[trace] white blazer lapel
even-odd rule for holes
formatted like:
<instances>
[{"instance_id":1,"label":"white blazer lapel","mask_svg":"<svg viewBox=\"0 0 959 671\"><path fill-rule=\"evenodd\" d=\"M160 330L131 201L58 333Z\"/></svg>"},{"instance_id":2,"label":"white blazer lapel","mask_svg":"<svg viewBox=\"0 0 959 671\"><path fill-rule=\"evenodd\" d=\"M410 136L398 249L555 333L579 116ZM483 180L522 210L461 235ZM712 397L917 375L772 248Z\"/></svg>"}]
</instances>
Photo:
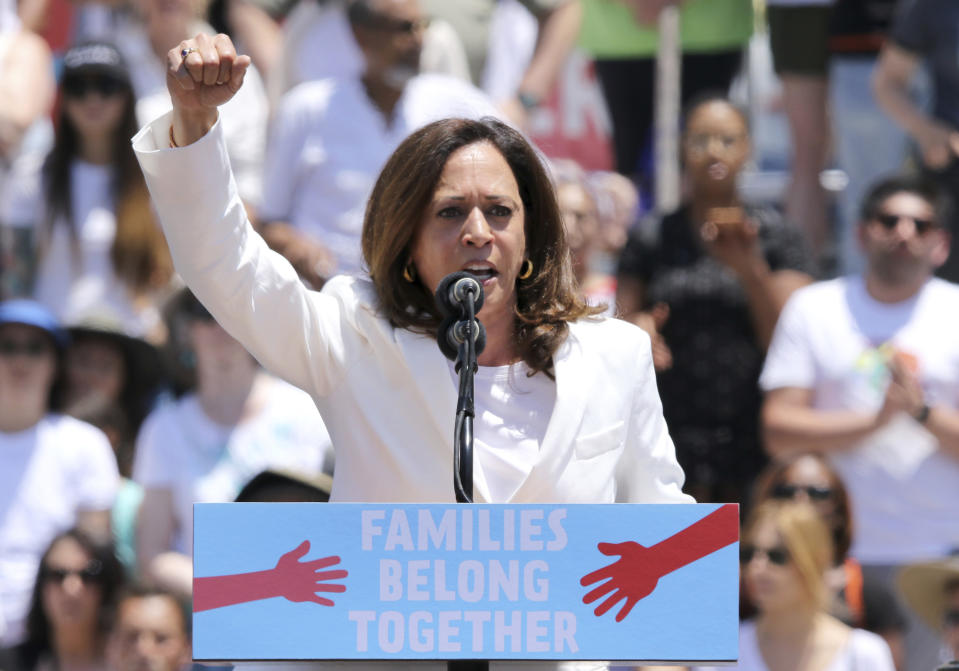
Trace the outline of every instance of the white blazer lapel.
<instances>
[{"instance_id":1,"label":"white blazer lapel","mask_svg":"<svg viewBox=\"0 0 959 671\"><path fill-rule=\"evenodd\" d=\"M554 369L556 381L556 402L540 450L540 457L524 482L511 498L511 502L548 502L563 472L573 455L575 440L584 415L588 397L592 388L589 367L578 341L570 334L554 356Z\"/></svg>"},{"instance_id":2,"label":"white blazer lapel","mask_svg":"<svg viewBox=\"0 0 959 671\"><path fill-rule=\"evenodd\" d=\"M440 353L435 338L396 328L396 339L408 365L413 385L428 410L428 414L444 436L448 436L447 449L444 453L450 464L449 477L451 494L453 485L453 447L457 393L455 382L451 378L449 366L445 357ZM489 502L489 491L480 461L474 454L473 465L473 490L475 502Z\"/></svg>"}]
</instances>

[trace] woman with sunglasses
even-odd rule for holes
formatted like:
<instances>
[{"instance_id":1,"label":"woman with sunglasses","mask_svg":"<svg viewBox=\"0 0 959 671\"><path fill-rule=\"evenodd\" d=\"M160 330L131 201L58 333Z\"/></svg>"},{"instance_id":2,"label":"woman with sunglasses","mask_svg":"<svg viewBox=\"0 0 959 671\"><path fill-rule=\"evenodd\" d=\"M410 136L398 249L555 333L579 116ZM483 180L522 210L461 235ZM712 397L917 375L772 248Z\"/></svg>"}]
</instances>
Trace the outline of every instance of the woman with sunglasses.
<instances>
[{"instance_id":1,"label":"woman with sunglasses","mask_svg":"<svg viewBox=\"0 0 959 671\"><path fill-rule=\"evenodd\" d=\"M808 503L816 510L831 532L834 551L830 567L826 575L826 584L830 591L830 612L847 624L874 632L882 636L889 646L898 669L904 668L905 662L904 634L908 623L894 595L885 585L864 575L860 564L848 555L853 539L853 524L848 493L839 475L827 459L817 453L800 453L776 462L767 467L757 480L753 498L753 506L772 500ZM753 606L745 599L742 606L747 613Z\"/></svg>"},{"instance_id":2,"label":"woman with sunglasses","mask_svg":"<svg viewBox=\"0 0 959 671\"><path fill-rule=\"evenodd\" d=\"M887 645L880 637L870 632L849 627L828 613L829 594L823 578L831 563L833 548L829 532L818 513L807 503L768 501L759 505L746 521L741 540L741 572L747 593L757 609L756 617L741 624L738 664L729 668L747 671L893 671L894 665Z\"/></svg>"},{"instance_id":3,"label":"woman with sunglasses","mask_svg":"<svg viewBox=\"0 0 959 671\"><path fill-rule=\"evenodd\" d=\"M16 651L20 671L100 671L106 668L105 646L116 596L124 582L124 572L110 544L98 542L81 530L71 529L57 536L44 554L33 592L27 623L28 638Z\"/></svg>"},{"instance_id":4,"label":"woman with sunglasses","mask_svg":"<svg viewBox=\"0 0 959 671\"><path fill-rule=\"evenodd\" d=\"M695 100L686 111L682 148L686 196L679 209L657 220L644 221L633 230L622 253L617 278L617 302L621 315L650 333L659 390L679 460L687 475L686 490L700 501L745 501L749 487L765 462L758 431L760 397L756 381L780 310L793 290L811 281L812 266L798 229L788 225L771 209L745 206L737 192L737 179L750 158L750 138L745 114L723 98L712 95Z\"/></svg>"},{"instance_id":5,"label":"woman with sunglasses","mask_svg":"<svg viewBox=\"0 0 959 671\"><path fill-rule=\"evenodd\" d=\"M32 300L0 301L0 649L22 642L30 595L41 558L52 538L74 525L99 538L110 538L110 512L118 486L117 464L106 435L89 425L58 413L62 370L61 361L67 336L47 309Z\"/></svg>"},{"instance_id":6,"label":"woman with sunglasses","mask_svg":"<svg viewBox=\"0 0 959 671\"><path fill-rule=\"evenodd\" d=\"M135 103L128 71L118 50L108 43L88 43L68 49L63 60L64 70L60 85L61 100L54 146L45 162L36 207L38 267L34 291L35 298L52 309L61 321L70 322L105 306L121 318L126 330L139 336L161 337L161 321L156 307L173 273L165 241L154 220L145 183L128 140L136 130Z\"/></svg>"}]
</instances>

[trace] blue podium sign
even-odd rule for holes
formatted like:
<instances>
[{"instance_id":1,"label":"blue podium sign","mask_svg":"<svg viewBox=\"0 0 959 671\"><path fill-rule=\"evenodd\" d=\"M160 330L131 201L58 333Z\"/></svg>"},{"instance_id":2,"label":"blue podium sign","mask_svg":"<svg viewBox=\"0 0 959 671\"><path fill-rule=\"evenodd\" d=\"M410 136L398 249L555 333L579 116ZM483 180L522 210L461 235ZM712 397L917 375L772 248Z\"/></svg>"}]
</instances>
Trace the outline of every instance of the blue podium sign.
<instances>
[{"instance_id":1,"label":"blue podium sign","mask_svg":"<svg viewBox=\"0 0 959 671\"><path fill-rule=\"evenodd\" d=\"M197 660L434 660L483 659L717 662L736 660L738 649L738 507L731 504L660 505L352 504L245 503L195 505L193 653Z\"/></svg>"}]
</instances>

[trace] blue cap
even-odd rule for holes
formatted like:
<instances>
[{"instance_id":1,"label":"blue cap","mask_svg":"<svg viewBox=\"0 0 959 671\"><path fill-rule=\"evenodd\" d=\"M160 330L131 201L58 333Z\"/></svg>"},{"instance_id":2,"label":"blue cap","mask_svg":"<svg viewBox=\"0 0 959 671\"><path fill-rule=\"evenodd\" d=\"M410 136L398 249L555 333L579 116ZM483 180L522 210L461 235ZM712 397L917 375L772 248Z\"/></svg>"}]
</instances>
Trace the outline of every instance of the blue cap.
<instances>
[{"instance_id":1,"label":"blue cap","mask_svg":"<svg viewBox=\"0 0 959 671\"><path fill-rule=\"evenodd\" d=\"M38 302L26 299L11 299L0 303L0 325L7 324L19 324L36 327L46 332L52 337L59 348L63 348L68 344L69 338L68 333L62 328L54 315L45 306Z\"/></svg>"}]
</instances>

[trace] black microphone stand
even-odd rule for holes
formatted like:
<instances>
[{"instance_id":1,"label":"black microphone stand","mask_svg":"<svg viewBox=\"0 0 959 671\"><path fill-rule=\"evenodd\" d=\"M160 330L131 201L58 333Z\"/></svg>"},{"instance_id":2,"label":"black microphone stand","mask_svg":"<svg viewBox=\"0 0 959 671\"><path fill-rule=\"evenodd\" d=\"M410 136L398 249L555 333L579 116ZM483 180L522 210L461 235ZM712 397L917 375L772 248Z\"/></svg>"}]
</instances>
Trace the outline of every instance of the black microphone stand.
<instances>
[{"instance_id":1,"label":"black microphone stand","mask_svg":"<svg viewBox=\"0 0 959 671\"><path fill-rule=\"evenodd\" d=\"M475 305L473 292L468 292L465 297L466 319L455 325L454 329L462 329L463 338L459 343L455 367L459 374L459 387L454 434L454 491L457 503L473 503L473 420L475 415L474 408L474 375L478 367L475 343L477 324L475 320ZM448 662L448 671L489 671L489 662L484 660L458 660Z\"/></svg>"},{"instance_id":2,"label":"black microphone stand","mask_svg":"<svg viewBox=\"0 0 959 671\"><path fill-rule=\"evenodd\" d=\"M474 375L478 367L475 346L476 329L474 296L470 291L465 298L465 320L458 323L453 327L464 336L458 346L458 354L455 367L459 375L459 388L454 431L454 491L457 503L473 503L473 420L475 415L474 408Z\"/></svg>"}]
</instances>

